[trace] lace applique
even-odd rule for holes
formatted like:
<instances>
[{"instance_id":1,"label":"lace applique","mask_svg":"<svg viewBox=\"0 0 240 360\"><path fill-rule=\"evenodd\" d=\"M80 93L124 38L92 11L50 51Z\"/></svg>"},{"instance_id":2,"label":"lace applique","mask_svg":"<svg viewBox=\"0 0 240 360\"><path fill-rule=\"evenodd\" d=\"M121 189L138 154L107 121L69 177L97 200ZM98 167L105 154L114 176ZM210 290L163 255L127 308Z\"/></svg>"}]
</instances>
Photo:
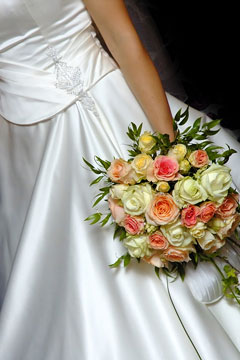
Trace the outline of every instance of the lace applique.
<instances>
[{"instance_id":1,"label":"lace applique","mask_svg":"<svg viewBox=\"0 0 240 360\"><path fill-rule=\"evenodd\" d=\"M76 67L68 66L66 62L61 61L61 57L59 57L55 49L49 46L48 48L47 55L52 58L55 66L55 70L56 78L55 86L60 89L65 90L68 94L72 94L78 97L80 102L82 103L85 108L93 112L95 116L99 117L94 100L90 97L84 89L84 82L82 78L82 73L80 68Z\"/></svg>"}]
</instances>

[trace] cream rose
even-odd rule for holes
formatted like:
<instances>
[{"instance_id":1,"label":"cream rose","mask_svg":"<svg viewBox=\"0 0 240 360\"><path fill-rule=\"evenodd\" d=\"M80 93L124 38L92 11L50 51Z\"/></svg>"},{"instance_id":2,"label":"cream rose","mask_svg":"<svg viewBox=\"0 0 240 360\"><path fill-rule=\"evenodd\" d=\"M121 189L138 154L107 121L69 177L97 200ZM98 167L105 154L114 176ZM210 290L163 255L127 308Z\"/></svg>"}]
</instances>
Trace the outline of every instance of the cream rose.
<instances>
[{"instance_id":1,"label":"cream rose","mask_svg":"<svg viewBox=\"0 0 240 360\"><path fill-rule=\"evenodd\" d=\"M196 174L199 183L205 190L209 199L220 204L222 203L224 199L227 195L232 182L232 179L230 173L230 168L217 164L212 164L209 168L203 171Z\"/></svg>"},{"instance_id":2,"label":"cream rose","mask_svg":"<svg viewBox=\"0 0 240 360\"><path fill-rule=\"evenodd\" d=\"M237 213L228 218L223 220L224 222L224 226L220 228L216 235L218 235L220 239L222 239L231 235L239 224L240 222L240 214Z\"/></svg>"},{"instance_id":3,"label":"cream rose","mask_svg":"<svg viewBox=\"0 0 240 360\"><path fill-rule=\"evenodd\" d=\"M146 184L130 186L124 193L122 197L122 200L125 212L131 215L140 215L144 213L153 197L153 192L152 188L150 184L146 183Z\"/></svg>"},{"instance_id":4,"label":"cream rose","mask_svg":"<svg viewBox=\"0 0 240 360\"><path fill-rule=\"evenodd\" d=\"M173 157L175 157L179 162L184 159L185 156L187 152L187 149L185 145L183 144L176 144L169 150L167 155Z\"/></svg>"},{"instance_id":5,"label":"cream rose","mask_svg":"<svg viewBox=\"0 0 240 360\"><path fill-rule=\"evenodd\" d=\"M140 154L136 156L135 157L131 164L132 168L134 169L136 173L142 176L142 178L146 178L147 172L148 167L153 163L153 160L150 155L144 154Z\"/></svg>"},{"instance_id":6,"label":"cream rose","mask_svg":"<svg viewBox=\"0 0 240 360\"><path fill-rule=\"evenodd\" d=\"M123 245L127 248L129 253L132 257L141 258L145 256L151 256L152 254L152 252L149 246L148 236L144 235L128 235L123 241Z\"/></svg>"},{"instance_id":7,"label":"cream rose","mask_svg":"<svg viewBox=\"0 0 240 360\"><path fill-rule=\"evenodd\" d=\"M198 221L196 225L190 229L189 230L190 233L193 237L198 239L203 237L205 234L207 228L206 224L205 224L202 222Z\"/></svg>"},{"instance_id":8,"label":"cream rose","mask_svg":"<svg viewBox=\"0 0 240 360\"><path fill-rule=\"evenodd\" d=\"M140 136L139 140L138 147L141 152L146 153L151 153L152 148L156 145L156 139L152 136L150 132L146 131Z\"/></svg>"},{"instance_id":9,"label":"cream rose","mask_svg":"<svg viewBox=\"0 0 240 360\"><path fill-rule=\"evenodd\" d=\"M221 239L217 236L215 236L215 240L212 244L212 245L209 249L205 250L206 253L211 254L215 252L226 244L226 240L225 239Z\"/></svg>"},{"instance_id":10,"label":"cream rose","mask_svg":"<svg viewBox=\"0 0 240 360\"><path fill-rule=\"evenodd\" d=\"M208 250L213 247L216 241L216 236L210 232L211 231L206 230L204 236L200 238L197 239L197 241L202 249L204 250Z\"/></svg>"},{"instance_id":11,"label":"cream rose","mask_svg":"<svg viewBox=\"0 0 240 360\"><path fill-rule=\"evenodd\" d=\"M166 237L171 245L178 247L182 247L182 248L186 247L195 241L191 234L188 232L186 228L182 226L181 221L182 220L177 220L177 221L171 224L161 226L160 229L165 237Z\"/></svg>"},{"instance_id":12,"label":"cream rose","mask_svg":"<svg viewBox=\"0 0 240 360\"><path fill-rule=\"evenodd\" d=\"M115 184L117 185L113 185L110 189L109 193L112 198L117 199L121 199L125 191L128 189L129 185L125 184Z\"/></svg>"},{"instance_id":13,"label":"cream rose","mask_svg":"<svg viewBox=\"0 0 240 360\"><path fill-rule=\"evenodd\" d=\"M178 205L181 208L188 204L196 204L207 199L207 194L204 188L197 181L192 178L188 176L187 176L175 183L174 189L172 194L175 201Z\"/></svg>"},{"instance_id":14,"label":"cream rose","mask_svg":"<svg viewBox=\"0 0 240 360\"><path fill-rule=\"evenodd\" d=\"M214 234L218 233L222 227L223 228L225 225L225 224L224 220L219 217L215 217L215 215L207 224L209 230Z\"/></svg>"}]
</instances>

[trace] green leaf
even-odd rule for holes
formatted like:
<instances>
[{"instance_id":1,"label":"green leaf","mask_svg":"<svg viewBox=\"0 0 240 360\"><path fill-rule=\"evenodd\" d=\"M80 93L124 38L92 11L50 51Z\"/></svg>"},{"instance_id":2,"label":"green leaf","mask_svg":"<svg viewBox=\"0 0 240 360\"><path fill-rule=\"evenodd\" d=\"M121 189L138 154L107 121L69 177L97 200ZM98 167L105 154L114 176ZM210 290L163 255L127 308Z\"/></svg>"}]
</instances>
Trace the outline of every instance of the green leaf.
<instances>
[{"instance_id":1,"label":"green leaf","mask_svg":"<svg viewBox=\"0 0 240 360\"><path fill-rule=\"evenodd\" d=\"M138 128L137 131L137 137L139 137L141 133L142 129L143 123L141 123Z\"/></svg>"},{"instance_id":2,"label":"green leaf","mask_svg":"<svg viewBox=\"0 0 240 360\"><path fill-rule=\"evenodd\" d=\"M182 109L179 109L177 113L175 114L174 119L176 122L179 122L181 118L181 113Z\"/></svg>"},{"instance_id":3,"label":"green leaf","mask_svg":"<svg viewBox=\"0 0 240 360\"><path fill-rule=\"evenodd\" d=\"M129 253L127 253L124 257L124 267L128 266L131 260L131 257Z\"/></svg>"},{"instance_id":4,"label":"green leaf","mask_svg":"<svg viewBox=\"0 0 240 360\"><path fill-rule=\"evenodd\" d=\"M83 157L82 158L83 160L92 171L97 174L101 174L103 172L101 170L97 169Z\"/></svg>"},{"instance_id":5,"label":"green leaf","mask_svg":"<svg viewBox=\"0 0 240 360\"><path fill-rule=\"evenodd\" d=\"M91 215L84 219L84 221L89 221L93 220L90 224L90 225L94 224L100 220L102 215L102 213L95 213Z\"/></svg>"},{"instance_id":6,"label":"green leaf","mask_svg":"<svg viewBox=\"0 0 240 360\"><path fill-rule=\"evenodd\" d=\"M107 223L110 218L112 214L110 212L101 222L101 226L103 226Z\"/></svg>"},{"instance_id":7,"label":"green leaf","mask_svg":"<svg viewBox=\"0 0 240 360\"><path fill-rule=\"evenodd\" d=\"M96 156L95 155L95 159L97 159L97 160L106 170L110 167L111 163L110 161L106 160L102 160L100 157Z\"/></svg>"},{"instance_id":8,"label":"green leaf","mask_svg":"<svg viewBox=\"0 0 240 360\"><path fill-rule=\"evenodd\" d=\"M100 176L98 177L90 183L90 187L91 186L98 183L98 181L99 183L101 179L105 177L104 176Z\"/></svg>"},{"instance_id":9,"label":"green leaf","mask_svg":"<svg viewBox=\"0 0 240 360\"><path fill-rule=\"evenodd\" d=\"M160 279L160 275L159 274L160 268L155 266L155 272L156 276Z\"/></svg>"},{"instance_id":10,"label":"green leaf","mask_svg":"<svg viewBox=\"0 0 240 360\"><path fill-rule=\"evenodd\" d=\"M207 129L210 129L220 124L221 120L222 119L215 119L217 120L213 120L209 122L204 123L202 127L204 128L207 127Z\"/></svg>"},{"instance_id":11,"label":"green leaf","mask_svg":"<svg viewBox=\"0 0 240 360\"><path fill-rule=\"evenodd\" d=\"M109 267L114 268L120 267L118 266L121 264L122 260L122 256L119 258L118 259L115 263L109 265Z\"/></svg>"},{"instance_id":12,"label":"green leaf","mask_svg":"<svg viewBox=\"0 0 240 360\"><path fill-rule=\"evenodd\" d=\"M221 129L220 128L216 130L207 130L205 131L206 135L210 136L213 135L217 134Z\"/></svg>"},{"instance_id":13,"label":"green leaf","mask_svg":"<svg viewBox=\"0 0 240 360\"><path fill-rule=\"evenodd\" d=\"M98 194L97 196L98 198L97 199L92 206L93 207L95 207L106 195L106 193L101 193L103 194Z\"/></svg>"},{"instance_id":14,"label":"green leaf","mask_svg":"<svg viewBox=\"0 0 240 360\"><path fill-rule=\"evenodd\" d=\"M189 107L188 105L186 109L180 116L182 119L180 123L178 124L181 126L185 124L188 120L189 116Z\"/></svg>"},{"instance_id":15,"label":"green leaf","mask_svg":"<svg viewBox=\"0 0 240 360\"><path fill-rule=\"evenodd\" d=\"M122 228L122 231L119 237L120 242L121 241L125 238L126 238L126 232L124 228Z\"/></svg>"}]
</instances>

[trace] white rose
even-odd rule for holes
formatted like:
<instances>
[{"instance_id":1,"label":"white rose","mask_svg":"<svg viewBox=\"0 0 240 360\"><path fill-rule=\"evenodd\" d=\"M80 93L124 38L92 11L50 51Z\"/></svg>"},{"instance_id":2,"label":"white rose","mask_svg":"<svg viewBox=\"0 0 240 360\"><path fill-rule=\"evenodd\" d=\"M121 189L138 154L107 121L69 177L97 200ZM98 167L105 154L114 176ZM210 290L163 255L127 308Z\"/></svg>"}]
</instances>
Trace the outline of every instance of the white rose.
<instances>
[{"instance_id":1,"label":"white rose","mask_svg":"<svg viewBox=\"0 0 240 360\"><path fill-rule=\"evenodd\" d=\"M205 230L206 232L207 227L205 223L199 221L195 226L190 229L189 230L190 233L193 237L198 239L204 236L205 234Z\"/></svg>"},{"instance_id":2,"label":"white rose","mask_svg":"<svg viewBox=\"0 0 240 360\"><path fill-rule=\"evenodd\" d=\"M185 248L192 243L196 241L194 239L192 236L185 227L181 225L181 220L177 220L177 221L171 224L164 225L160 227L161 230L163 234L168 240L171 245L178 247Z\"/></svg>"},{"instance_id":3,"label":"white rose","mask_svg":"<svg viewBox=\"0 0 240 360\"><path fill-rule=\"evenodd\" d=\"M124 193L122 197L122 200L125 212L131 215L140 215L144 213L153 197L153 190L150 184L147 183L143 185L134 185L129 187Z\"/></svg>"},{"instance_id":4,"label":"white rose","mask_svg":"<svg viewBox=\"0 0 240 360\"><path fill-rule=\"evenodd\" d=\"M174 200L180 208L181 208L188 204L196 204L203 201L207 199L207 194L203 187L195 180L191 177L190 176L186 176L175 184L174 189L172 193Z\"/></svg>"},{"instance_id":5,"label":"white rose","mask_svg":"<svg viewBox=\"0 0 240 360\"><path fill-rule=\"evenodd\" d=\"M149 245L148 236L144 235L129 235L123 240L123 244L128 250L129 254L133 257L139 258L142 257L146 256L150 256L152 255L152 251L149 247Z\"/></svg>"},{"instance_id":6,"label":"white rose","mask_svg":"<svg viewBox=\"0 0 240 360\"><path fill-rule=\"evenodd\" d=\"M224 199L227 195L232 182L232 179L230 173L230 168L217 164L212 164L209 168L196 174L198 181L207 193L209 199L220 204L222 203Z\"/></svg>"},{"instance_id":7,"label":"white rose","mask_svg":"<svg viewBox=\"0 0 240 360\"><path fill-rule=\"evenodd\" d=\"M109 192L111 197L115 199L121 199L125 191L128 189L129 185L123 184L116 184L111 187Z\"/></svg>"}]
</instances>

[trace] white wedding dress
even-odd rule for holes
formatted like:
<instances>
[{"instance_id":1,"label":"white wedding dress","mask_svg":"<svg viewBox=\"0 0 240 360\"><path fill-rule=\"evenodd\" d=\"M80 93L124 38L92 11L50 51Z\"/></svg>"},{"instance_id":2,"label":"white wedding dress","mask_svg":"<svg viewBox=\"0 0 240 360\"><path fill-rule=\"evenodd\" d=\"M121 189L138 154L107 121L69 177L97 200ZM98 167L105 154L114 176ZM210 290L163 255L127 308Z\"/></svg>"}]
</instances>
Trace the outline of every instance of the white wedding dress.
<instances>
[{"instance_id":1,"label":"white wedding dress","mask_svg":"<svg viewBox=\"0 0 240 360\"><path fill-rule=\"evenodd\" d=\"M114 157L127 157L129 140L126 134L127 128L131 121L137 124L143 123L143 130L152 130L150 124L117 65L102 48L95 36L90 17L81 0L1 0L0 5L0 258L0 360L193 360L201 358L205 360L240 360L240 308L223 298L211 305L205 305L194 298L186 282L179 280L169 285L174 304L195 348L187 336L175 312L166 289L165 275L158 280L150 264L133 262L126 268L112 269L107 267L126 251L117 240L113 241L113 226L91 225L83 219L97 210L92 209L93 198L98 191L89 185L95 175L87 169L82 157L93 163L94 154L111 161ZM239 144L223 129L215 141L239 149ZM240 188L238 155L233 155L229 165L236 185ZM181 106L185 110L186 105L168 94L169 101L173 116ZM190 108L191 121L204 115Z\"/></svg>"}]
</instances>

